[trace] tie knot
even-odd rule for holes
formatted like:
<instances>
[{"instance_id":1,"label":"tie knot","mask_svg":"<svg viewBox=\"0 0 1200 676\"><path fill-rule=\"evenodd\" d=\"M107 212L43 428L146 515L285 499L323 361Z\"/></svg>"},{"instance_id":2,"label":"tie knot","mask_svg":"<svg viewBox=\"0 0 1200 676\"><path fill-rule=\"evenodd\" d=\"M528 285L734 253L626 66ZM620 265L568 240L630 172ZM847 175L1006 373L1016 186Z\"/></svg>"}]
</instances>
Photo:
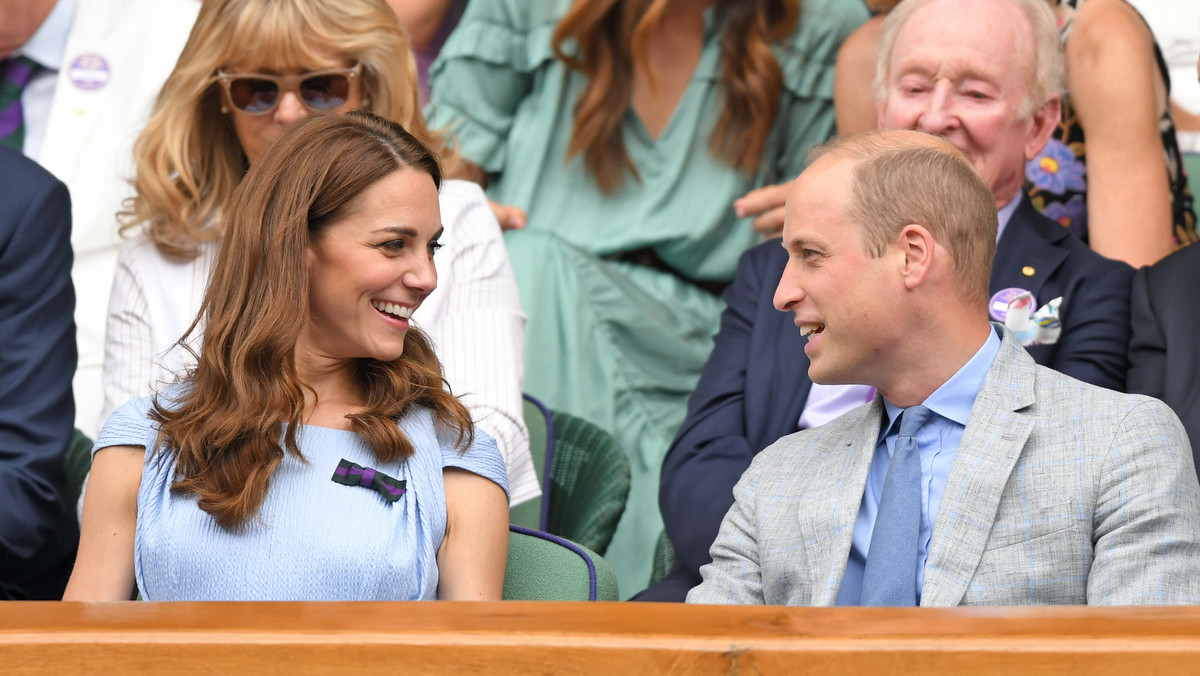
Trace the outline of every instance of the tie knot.
<instances>
[{"instance_id":1,"label":"tie knot","mask_svg":"<svg viewBox=\"0 0 1200 676\"><path fill-rule=\"evenodd\" d=\"M17 89L22 89L28 84L37 68L37 62L25 56L18 56L0 60L0 77L15 85Z\"/></svg>"},{"instance_id":2,"label":"tie knot","mask_svg":"<svg viewBox=\"0 0 1200 676\"><path fill-rule=\"evenodd\" d=\"M931 410L921 405L905 408L900 418L899 436L912 437L927 423L932 414Z\"/></svg>"}]
</instances>

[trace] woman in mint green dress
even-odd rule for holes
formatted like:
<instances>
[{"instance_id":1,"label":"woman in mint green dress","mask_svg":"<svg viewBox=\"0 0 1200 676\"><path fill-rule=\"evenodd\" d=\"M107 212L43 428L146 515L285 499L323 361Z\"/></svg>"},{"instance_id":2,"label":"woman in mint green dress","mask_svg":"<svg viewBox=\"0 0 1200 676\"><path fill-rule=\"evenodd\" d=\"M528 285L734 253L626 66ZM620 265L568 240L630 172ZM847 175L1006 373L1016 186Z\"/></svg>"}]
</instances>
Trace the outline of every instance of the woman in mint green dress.
<instances>
[{"instance_id":1,"label":"woman in mint green dress","mask_svg":"<svg viewBox=\"0 0 1200 676\"><path fill-rule=\"evenodd\" d=\"M628 453L633 474L629 503L607 554L628 596L648 583L654 541L662 528L657 506L658 476L663 455L684 416L687 401L709 353L723 303L715 293L732 278L739 255L762 237L754 221L766 232L778 224L779 213L753 214L753 200L733 203L753 191L789 181L803 169L809 146L833 134L833 62L842 40L868 17L864 6L853 0L616 0L471 0L459 25L444 46L431 75L430 124L455 130L463 157L478 166L498 215L512 227L505 238L527 315L525 389L554 409L580 416L612 432Z\"/></svg>"}]
</instances>

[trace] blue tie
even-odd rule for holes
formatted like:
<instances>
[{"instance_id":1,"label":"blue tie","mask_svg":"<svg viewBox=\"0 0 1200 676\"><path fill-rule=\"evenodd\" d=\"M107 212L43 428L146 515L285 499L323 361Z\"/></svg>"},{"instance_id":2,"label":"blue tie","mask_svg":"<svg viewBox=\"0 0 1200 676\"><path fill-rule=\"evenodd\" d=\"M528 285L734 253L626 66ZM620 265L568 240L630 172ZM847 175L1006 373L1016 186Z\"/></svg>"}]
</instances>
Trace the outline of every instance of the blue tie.
<instances>
[{"instance_id":1,"label":"blue tie","mask_svg":"<svg viewBox=\"0 0 1200 676\"><path fill-rule=\"evenodd\" d=\"M872 534L863 576L861 602L862 606L917 606L917 570L920 548L919 537L922 508L920 486L921 475L920 458L916 434L933 413L922 405L904 409L900 419L900 428L887 474Z\"/></svg>"}]
</instances>

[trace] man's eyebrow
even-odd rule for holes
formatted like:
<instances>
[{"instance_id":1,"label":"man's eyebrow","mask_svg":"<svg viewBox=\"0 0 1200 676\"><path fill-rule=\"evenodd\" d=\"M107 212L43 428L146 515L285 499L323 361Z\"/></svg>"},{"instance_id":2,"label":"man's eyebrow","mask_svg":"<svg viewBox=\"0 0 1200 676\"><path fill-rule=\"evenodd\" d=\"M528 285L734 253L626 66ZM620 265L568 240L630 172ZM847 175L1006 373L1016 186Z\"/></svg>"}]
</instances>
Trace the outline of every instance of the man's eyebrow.
<instances>
[{"instance_id":1,"label":"man's eyebrow","mask_svg":"<svg viewBox=\"0 0 1200 676\"><path fill-rule=\"evenodd\" d=\"M785 249L790 250L794 249L797 250L808 247L817 245L811 236L806 236L801 234L782 241L782 245Z\"/></svg>"},{"instance_id":2,"label":"man's eyebrow","mask_svg":"<svg viewBox=\"0 0 1200 676\"><path fill-rule=\"evenodd\" d=\"M959 81L966 80L977 80L991 82L995 80L997 74L983 71L974 66L956 66L948 69L948 75L951 79ZM933 78L933 73L923 62L906 62L899 65L898 76L915 75L927 78Z\"/></svg>"},{"instance_id":3,"label":"man's eyebrow","mask_svg":"<svg viewBox=\"0 0 1200 676\"><path fill-rule=\"evenodd\" d=\"M917 62L902 62L896 69L898 75L902 77L906 75L919 75L925 77L930 77L931 71L923 63Z\"/></svg>"}]
</instances>

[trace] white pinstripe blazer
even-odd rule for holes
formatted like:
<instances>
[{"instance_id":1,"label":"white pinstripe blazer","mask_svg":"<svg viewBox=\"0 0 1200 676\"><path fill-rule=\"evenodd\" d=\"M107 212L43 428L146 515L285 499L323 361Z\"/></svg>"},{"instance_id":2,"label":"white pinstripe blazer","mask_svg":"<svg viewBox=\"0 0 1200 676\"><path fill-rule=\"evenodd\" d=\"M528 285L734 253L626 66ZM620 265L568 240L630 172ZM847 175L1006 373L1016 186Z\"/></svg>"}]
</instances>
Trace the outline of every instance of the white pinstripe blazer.
<instances>
[{"instance_id":1,"label":"white pinstripe blazer","mask_svg":"<svg viewBox=\"0 0 1200 676\"><path fill-rule=\"evenodd\" d=\"M1200 604L1200 491L1187 437L1178 419L1163 402L1144 396L1122 394L1089 385L1037 365L1008 333L977 398L953 464L935 524L925 574L921 606L1061 604ZM789 435L760 453L734 489L735 500L710 551L714 561L700 570L704 581L687 596L692 603L833 605L837 598L882 418L882 398L877 399L821 427Z\"/></svg>"}]
</instances>

